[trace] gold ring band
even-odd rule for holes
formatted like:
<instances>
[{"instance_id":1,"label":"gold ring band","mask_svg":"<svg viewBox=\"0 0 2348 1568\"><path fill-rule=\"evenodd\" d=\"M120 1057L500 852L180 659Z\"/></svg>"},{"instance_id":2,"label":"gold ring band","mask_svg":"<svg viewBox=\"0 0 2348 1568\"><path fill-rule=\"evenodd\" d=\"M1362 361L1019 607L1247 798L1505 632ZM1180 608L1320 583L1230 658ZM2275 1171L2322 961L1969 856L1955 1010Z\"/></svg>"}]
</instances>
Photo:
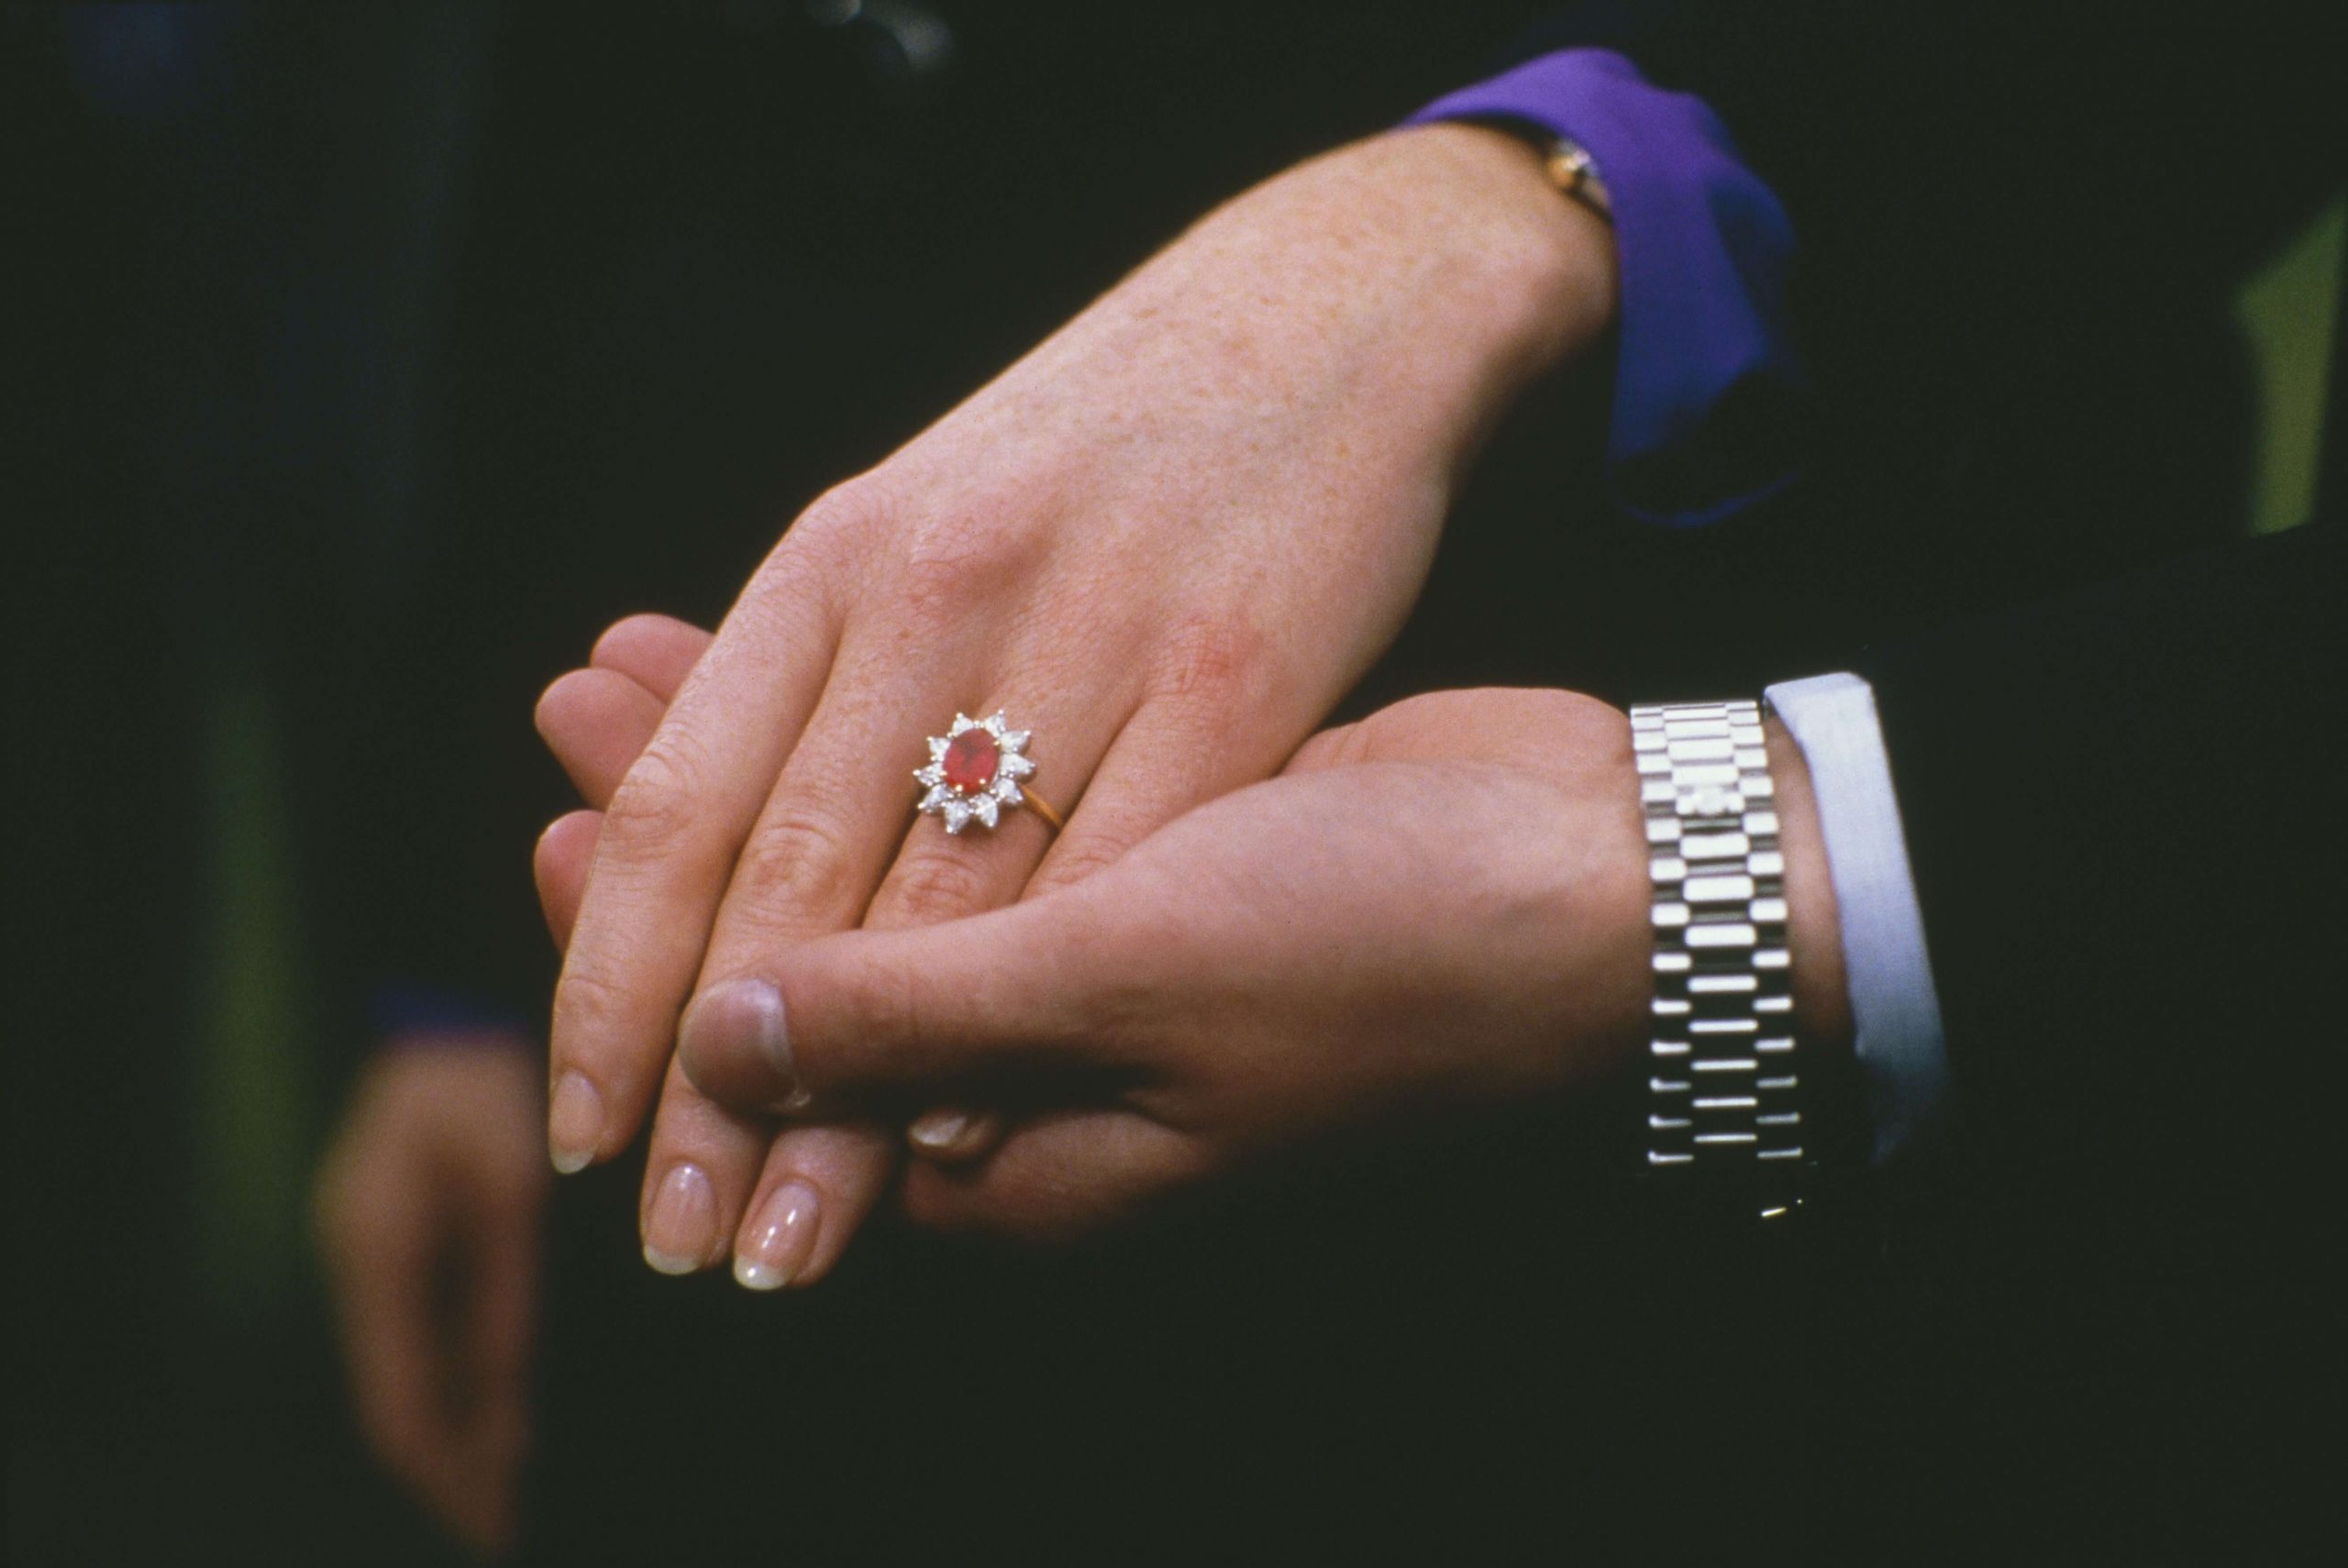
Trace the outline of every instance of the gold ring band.
<instances>
[{"instance_id":1,"label":"gold ring band","mask_svg":"<svg viewBox=\"0 0 2348 1568\"><path fill-rule=\"evenodd\" d=\"M1024 801L1047 825L1055 835L1065 829L1065 823L1060 813L1039 794L1031 789L1024 791Z\"/></svg>"}]
</instances>

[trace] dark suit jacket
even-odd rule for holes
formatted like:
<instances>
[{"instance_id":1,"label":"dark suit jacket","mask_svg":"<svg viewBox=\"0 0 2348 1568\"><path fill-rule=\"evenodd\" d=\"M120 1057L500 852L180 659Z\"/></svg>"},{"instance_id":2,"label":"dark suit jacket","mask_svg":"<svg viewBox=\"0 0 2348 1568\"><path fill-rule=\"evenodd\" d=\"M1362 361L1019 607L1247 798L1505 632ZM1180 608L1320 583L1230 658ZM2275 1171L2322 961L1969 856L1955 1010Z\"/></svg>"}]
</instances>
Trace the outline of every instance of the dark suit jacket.
<instances>
[{"instance_id":1,"label":"dark suit jacket","mask_svg":"<svg viewBox=\"0 0 2348 1568\"><path fill-rule=\"evenodd\" d=\"M2338 529L2312 525L2249 546L2183 558L2139 578L1866 656L1859 668L1876 686L1939 986L1959 1106L1954 1135L1899 1195L1885 1222L1894 1262L1873 1286L1896 1294L1908 1350L1935 1368L1880 1385L1911 1396L1899 1463L1925 1498L2000 1500L1968 1524L1980 1545L2044 1526L2106 1551L2215 1560L2264 1542L2342 1542L2337 1491L2324 1477L2339 1450L2340 1366L2325 1266L2340 1247L2338 944L2339 816L2328 801L2344 598Z\"/></svg>"}]
</instances>

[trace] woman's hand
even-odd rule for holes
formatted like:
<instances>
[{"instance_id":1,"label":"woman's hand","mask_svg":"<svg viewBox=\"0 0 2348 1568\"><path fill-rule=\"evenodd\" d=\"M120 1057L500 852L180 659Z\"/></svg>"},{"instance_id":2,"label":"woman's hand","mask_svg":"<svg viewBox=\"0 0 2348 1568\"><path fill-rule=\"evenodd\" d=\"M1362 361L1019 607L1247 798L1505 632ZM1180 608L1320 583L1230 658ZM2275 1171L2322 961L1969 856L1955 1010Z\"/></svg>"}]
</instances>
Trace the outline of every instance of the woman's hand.
<instances>
[{"instance_id":1,"label":"woman's hand","mask_svg":"<svg viewBox=\"0 0 2348 1568\"><path fill-rule=\"evenodd\" d=\"M813 1283L830 1269L895 1170L894 1133L876 1124L852 1123L759 1130L765 1158L752 1201L738 1220L738 1232L707 1233L707 1205L679 1207L677 1183L647 1191L639 1217L648 1261L665 1272L690 1273L732 1252L737 1280L754 1289ZM619 623L600 638L588 666L552 683L537 707L538 728L587 805L554 822L541 837L534 860L556 946L567 950L606 806L627 770L648 745L666 710L713 639L708 632L665 616L642 614Z\"/></svg>"},{"instance_id":2,"label":"woman's hand","mask_svg":"<svg viewBox=\"0 0 2348 1568\"><path fill-rule=\"evenodd\" d=\"M555 1002L549 1140L563 1168L615 1155L660 1097L647 1173L647 1248L664 1267L715 1263L761 1194L796 1193L801 1233L849 1228L886 1179L888 1142L866 1128L813 1143L708 1103L670 1065L685 1003L830 933L926 925L1076 884L1190 808L1275 770L1390 639L1419 591L1452 488L1484 429L1523 383L1596 336L1612 311L1612 256L1604 228L1548 187L1532 153L1497 132L1441 126L1378 138L1285 173L1219 211L881 467L829 494L796 523L756 575L638 757L614 784ZM905 825L923 741L958 712L1002 709L1035 734L1036 790L1074 812L1057 842L1025 812L992 833L947 838L934 821Z\"/></svg>"}]
</instances>

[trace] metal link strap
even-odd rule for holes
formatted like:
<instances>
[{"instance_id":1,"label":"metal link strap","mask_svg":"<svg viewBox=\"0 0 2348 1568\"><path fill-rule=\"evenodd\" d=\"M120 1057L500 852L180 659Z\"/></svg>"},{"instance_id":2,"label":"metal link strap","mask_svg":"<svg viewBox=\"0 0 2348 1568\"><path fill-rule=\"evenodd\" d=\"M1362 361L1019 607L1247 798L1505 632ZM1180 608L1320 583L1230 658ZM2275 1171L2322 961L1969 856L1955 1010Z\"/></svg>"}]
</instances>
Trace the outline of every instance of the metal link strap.
<instances>
[{"instance_id":1,"label":"metal link strap","mask_svg":"<svg viewBox=\"0 0 2348 1568\"><path fill-rule=\"evenodd\" d=\"M1650 858L1654 944L1647 1152L1649 1166L1739 1170L1761 1178L1767 1213L1789 1205L1804 1154L1778 825L1758 705L1749 701L1635 707L1630 713Z\"/></svg>"}]
</instances>

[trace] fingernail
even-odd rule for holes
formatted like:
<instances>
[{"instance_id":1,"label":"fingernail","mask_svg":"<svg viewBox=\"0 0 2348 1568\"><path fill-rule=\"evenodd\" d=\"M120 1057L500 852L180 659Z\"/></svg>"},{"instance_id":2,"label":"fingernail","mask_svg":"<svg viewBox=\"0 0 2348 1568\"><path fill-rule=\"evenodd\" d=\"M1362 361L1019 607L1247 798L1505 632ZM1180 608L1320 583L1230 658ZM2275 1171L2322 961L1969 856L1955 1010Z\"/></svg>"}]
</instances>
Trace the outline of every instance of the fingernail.
<instances>
[{"instance_id":1,"label":"fingernail","mask_svg":"<svg viewBox=\"0 0 2348 1568\"><path fill-rule=\"evenodd\" d=\"M787 1031L782 995L771 981L755 977L739 977L717 983L703 990L688 1010L679 1028L679 1049L689 1061L717 1059L747 1042L753 1044L789 1089L781 1099L781 1109L792 1109L805 1098L799 1088Z\"/></svg>"},{"instance_id":2,"label":"fingernail","mask_svg":"<svg viewBox=\"0 0 2348 1568\"><path fill-rule=\"evenodd\" d=\"M672 1167L664 1178L646 1220L643 1253L649 1266L666 1275L684 1275L695 1272L706 1264L715 1239L716 1215L714 1192L707 1176L697 1165L681 1163Z\"/></svg>"},{"instance_id":3,"label":"fingernail","mask_svg":"<svg viewBox=\"0 0 2348 1568\"><path fill-rule=\"evenodd\" d=\"M548 1116L548 1144L552 1164L559 1174L574 1174L591 1164L599 1146L604 1126L604 1110L601 1097L593 1081L576 1070L563 1074L551 1097Z\"/></svg>"},{"instance_id":4,"label":"fingernail","mask_svg":"<svg viewBox=\"0 0 2348 1568\"><path fill-rule=\"evenodd\" d=\"M943 1150L955 1144L969 1128L970 1119L967 1112L954 1110L933 1110L915 1119L907 1129L908 1139L918 1147L927 1150Z\"/></svg>"},{"instance_id":5,"label":"fingernail","mask_svg":"<svg viewBox=\"0 0 2348 1568\"><path fill-rule=\"evenodd\" d=\"M748 1243L738 1251L734 1264L734 1276L740 1285L753 1290L773 1290L787 1284L805 1268L815 1241L820 1199L816 1191L804 1182L793 1181L775 1190L762 1207Z\"/></svg>"}]
</instances>

